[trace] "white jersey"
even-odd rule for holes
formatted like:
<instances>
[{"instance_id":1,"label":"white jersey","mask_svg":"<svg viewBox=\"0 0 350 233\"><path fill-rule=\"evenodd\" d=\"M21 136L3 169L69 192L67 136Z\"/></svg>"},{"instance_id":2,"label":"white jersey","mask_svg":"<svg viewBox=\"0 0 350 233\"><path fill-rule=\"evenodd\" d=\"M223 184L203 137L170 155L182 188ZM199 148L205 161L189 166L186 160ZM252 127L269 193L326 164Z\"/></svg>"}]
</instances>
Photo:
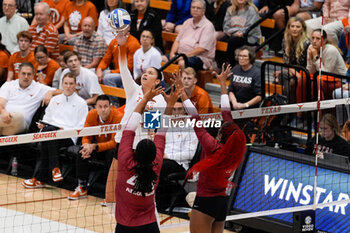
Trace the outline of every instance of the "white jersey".
<instances>
[{"instance_id":1,"label":"white jersey","mask_svg":"<svg viewBox=\"0 0 350 233\"><path fill-rule=\"evenodd\" d=\"M52 98L48 106L45 111L45 116L44 114L43 121L63 129L83 129L84 125L88 112L88 107L86 101L74 92L71 96L67 96L63 94L58 95ZM76 143L76 137L71 139Z\"/></svg>"},{"instance_id":2,"label":"white jersey","mask_svg":"<svg viewBox=\"0 0 350 233\"><path fill-rule=\"evenodd\" d=\"M32 118L36 111L39 107L43 99L47 92L55 89L40 83L33 81L31 83L28 87L24 89L20 88L19 83L19 79L7 82L6 81L0 89L0 98L3 98L7 100L5 107L6 111L11 112L17 112L22 113L27 124L30 125Z\"/></svg>"},{"instance_id":3,"label":"white jersey","mask_svg":"<svg viewBox=\"0 0 350 233\"><path fill-rule=\"evenodd\" d=\"M119 50L119 57L118 55L120 72L125 92L126 96L126 103L125 112L123 117L120 123L125 125L138 103L143 98L143 94L142 87L136 84L127 66L126 52L120 50L124 49L122 45ZM146 106L145 111L155 111L158 109L163 114L166 106L166 102L161 94L153 98L154 101L149 101ZM149 138L147 130L143 129L140 124L136 131L136 133L134 141L133 148L136 148L137 143L141 140L145 138ZM122 131L117 131L115 138L116 142L119 143L122 135Z\"/></svg>"},{"instance_id":4,"label":"white jersey","mask_svg":"<svg viewBox=\"0 0 350 233\"><path fill-rule=\"evenodd\" d=\"M99 84L98 79L95 73L88 69L84 67L80 67L80 72L78 76L76 78L76 87L79 96L86 100L92 97L92 95L96 94L100 95L104 93L103 92L100 85ZM69 67L62 72L60 79L60 82L59 86L61 90L62 88L62 79L66 73L70 72Z\"/></svg>"}]
</instances>

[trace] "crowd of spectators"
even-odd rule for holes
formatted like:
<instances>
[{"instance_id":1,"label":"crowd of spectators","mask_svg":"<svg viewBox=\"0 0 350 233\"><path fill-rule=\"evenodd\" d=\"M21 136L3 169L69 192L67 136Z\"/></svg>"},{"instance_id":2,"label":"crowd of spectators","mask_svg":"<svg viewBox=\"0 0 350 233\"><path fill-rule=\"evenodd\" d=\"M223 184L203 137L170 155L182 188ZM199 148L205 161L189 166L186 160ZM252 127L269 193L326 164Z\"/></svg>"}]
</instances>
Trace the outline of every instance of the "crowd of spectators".
<instances>
[{"instance_id":1,"label":"crowd of spectators","mask_svg":"<svg viewBox=\"0 0 350 233\"><path fill-rule=\"evenodd\" d=\"M204 70L225 70L224 62L228 60L232 68L229 77L228 93L232 111L258 107L263 97L260 71L255 64L255 48L245 44L259 44L262 33L259 25L248 33L247 29L263 15L271 11L278 5L286 6L290 19L286 23L283 9L276 11L273 15L278 29L285 28L284 36L278 43L282 49L284 64L302 66L312 74L318 70L322 61L322 70L339 75L347 75L346 61L350 61L350 5L348 0L316 0L312 1L290 0L281 1L221 0L194 0L172 1L170 9L163 24L158 11L150 7L150 0L135 0L132 4L130 28L118 35L109 27L108 13L124 4L119 0L104 0L104 10L87 0L44 0L33 5L34 18L30 24L15 11L18 7L15 0L2 0L3 16L0 21L0 136L27 132L33 116L41 101L48 106L43 119L50 125L40 125L43 131L73 128L87 126L115 123L124 123L144 94L155 85L164 85L163 76L159 70L161 63L173 58L178 53L184 53L188 58L188 65L182 57L174 61L179 65L186 95L201 114L213 112L213 105L209 94L202 88L196 85L199 77L198 72ZM77 162L78 188L69 196L72 200L86 197L87 184L86 171L88 165L84 159L102 153L108 161L105 165L114 169L109 178L113 184L116 178L117 160L110 156L120 139L113 140L114 135L84 138ZM305 102L304 89L306 84L305 77L299 71L289 68L286 72L282 71L275 72L276 83L283 84L284 94L288 95L289 103ZM57 148L53 148L43 143L41 158L50 165L40 164L41 168L50 168L54 182L62 180L57 157ZM323 81L323 99L348 97L349 84L334 80ZM124 88L126 95L125 113L110 106L115 101L104 96L100 84L116 87ZM187 169L189 161L193 155L196 143L187 146L190 155L179 156L173 151L166 151L167 160L173 159L172 164ZM178 33L176 39L168 52L162 39L162 31ZM24 181L23 185L28 188L43 187L42 174L34 174L32 179ZM161 95L155 97L157 104L147 104L147 110L159 109L163 112L166 103ZM216 54L216 40L226 41L228 45L226 54ZM75 112L66 109L73 107L67 102L74 97L82 110ZM180 135L177 142L174 135L171 134L166 138L175 142L166 148L176 147L186 135ZM321 8L325 19L325 27L322 35L320 28ZM121 70L121 54L127 58L127 70ZM72 50L59 51L59 44L71 45ZM339 137L337 128L332 138L324 136L325 143ZM325 114L324 121L326 125L333 120ZM67 101L58 108L54 104L63 103L65 97ZM68 145L75 144L75 140L68 139ZM328 127L322 125L323 135ZM66 125L64 120L76 123ZM64 115L68 111L76 116ZM321 47L323 52L321 61L320 56ZM312 153L311 145L307 153ZM95 110L87 111L88 107Z\"/></svg>"}]
</instances>

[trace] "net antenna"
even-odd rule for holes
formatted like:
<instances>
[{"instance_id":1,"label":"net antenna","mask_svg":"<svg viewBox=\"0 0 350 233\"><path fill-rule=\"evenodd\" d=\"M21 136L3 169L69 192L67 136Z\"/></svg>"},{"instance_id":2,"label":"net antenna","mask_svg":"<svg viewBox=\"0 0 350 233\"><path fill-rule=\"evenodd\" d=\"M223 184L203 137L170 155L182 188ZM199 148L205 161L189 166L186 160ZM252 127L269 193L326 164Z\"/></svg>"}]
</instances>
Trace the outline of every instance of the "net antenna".
<instances>
[{"instance_id":1,"label":"net antenna","mask_svg":"<svg viewBox=\"0 0 350 233\"><path fill-rule=\"evenodd\" d=\"M316 126L317 124L316 131L316 139L315 143L316 147L315 154L315 170L314 189L314 197L315 197L316 197L317 177L318 165L318 159L322 156L320 152L320 148L318 147L319 137L319 131L320 115L320 111L321 91L321 78L322 68L323 48L323 41L324 19L323 14L322 12L321 21L321 39L320 54L320 58L319 73L318 80L316 80L318 88L317 97L317 113ZM316 210L317 200L314 198L314 206L313 210Z\"/></svg>"}]
</instances>

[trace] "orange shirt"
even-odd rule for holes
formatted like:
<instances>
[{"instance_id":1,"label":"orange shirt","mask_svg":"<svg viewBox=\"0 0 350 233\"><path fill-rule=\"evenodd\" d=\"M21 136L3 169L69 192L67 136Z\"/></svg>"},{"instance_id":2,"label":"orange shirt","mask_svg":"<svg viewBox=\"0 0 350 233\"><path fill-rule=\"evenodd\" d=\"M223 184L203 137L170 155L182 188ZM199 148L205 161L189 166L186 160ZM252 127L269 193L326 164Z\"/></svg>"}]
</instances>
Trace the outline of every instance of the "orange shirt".
<instances>
[{"instance_id":1,"label":"orange shirt","mask_svg":"<svg viewBox=\"0 0 350 233\"><path fill-rule=\"evenodd\" d=\"M102 68L100 69L104 70L109 66L112 61L114 64L115 69L110 72L115 73L120 73L119 66L118 57L119 53L118 44L116 39L113 39L110 43L104 56L101 60L97 68ZM128 65L128 68L132 73L133 69L133 58L135 51L141 47L139 42L136 38L131 35L130 34L126 43L126 49Z\"/></svg>"},{"instance_id":2,"label":"orange shirt","mask_svg":"<svg viewBox=\"0 0 350 233\"><path fill-rule=\"evenodd\" d=\"M50 6L51 10L51 16L50 18L52 23L55 25L60 21L63 16L64 18L64 14L66 6L70 1L68 0L60 0L57 2L54 1L56 0L42 0L42 2L45 2Z\"/></svg>"},{"instance_id":3,"label":"orange shirt","mask_svg":"<svg viewBox=\"0 0 350 233\"><path fill-rule=\"evenodd\" d=\"M26 57L22 58L20 54L20 52L15 52L17 53L12 54L9 60L8 71L10 71L14 72L14 80L17 79L18 79L19 67L22 63L27 61L28 62L32 63L34 66L35 68L36 63L37 63L34 56L34 52L30 51L28 55ZM35 72L36 74L36 71Z\"/></svg>"},{"instance_id":4,"label":"orange shirt","mask_svg":"<svg viewBox=\"0 0 350 233\"><path fill-rule=\"evenodd\" d=\"M137 22L137 30L139 30L139 27L141 22L144 17L144 14L142 13L138 13Z\"/></svg>"},{"instance_id":5,"label":"orange shirt","mask_svg":"<svg viewBox=\"0 0 350 233\"><path fill-rule=\"evenodd\" d=\"M9 63L9 59L10 55L6 52L2 50L0 50L0 68L8 68Z\"/></svg>"},{"instance_id":6,"label":"orange shirt","mask_svg":"<svg viewBox=\"0 0 350 233\"><path fill-rule=\"evenodd\" d=\"M199 114L212 113L213 111L213 107L211 99L208 93L203 89L196 85L193 91L190 99L193 104L196 108Z\"/></svg>"},{"instance_id":7,"label":"orange shirt","mask_svg":"<svg viewBox=\"0 0 350 233\"><path fill-rule=\"evenodd\" d=\"M60 66L57 62L52 59L48 62L48 63L47 67L42 70L41 69L41 73L43 77L43 79L44 79L42 83L49 86L52 86L52 81L55 73L58 68L60 68ZM37 71L36 75L35 76L35 81L39 81L38 78L38 76L40 72L38 69L39 64L37 62L35 66L34 66Z\"/></svg>"},{"instance_id":8,"label":"orange shirt","mask_svg":"<svg viewBox=\"0 0 350 233\"><path fill-rule=\"evenodd\" d=\"M0 50L0 68L6 69L5 70L5 71L1 77L0 75L0 86L1 84L1 83L5 82L7 78L7 71L9 60L10 55L6 52L2 50Z\"/></svg>"},{"instance_id":9,"label":"orange shirt","mask_svg":"<svg viewBox=\"0 0 350 233\"><path fill-rule=\"evenodd\" d=\"M31 50L34 51L34 50L38 45L42 45L46 47L48 51L51 58L56 59L59 55L59 48L58 44L59 40L58 36L58 32L53 23L49 22L46 26L44 26L40 32L37 32L37 25L31 25L28 30L32 35L33 37L32 45L31 46Z\"/></svg>"},{"instance_id":10,"label":"orange shirt","mask_svg":"<svg viewBox=\"0 0 350 233\"><path fill-rule=\"evenodd\" d=\"M108 119L108 120L103 123L102 124L97 113L97 110L95 109L90 110L87 116L84 127L101 126L99 125L115 124L120 123L121 120L123 116L123 112L122 112L119 107L117 110L113 105L111 111L109 118ZM99 149L98 152L102 152L103 151L112 149L116 147L116 143L114 139L115 135L115 133L105 134L101 133L100 135L90 136L84 136L82 140L82 144L86 143L90 144L93 140L95 138L98 144Z\"/></svg>"},{"instance_id":11,"label":"orange shirt","mask_svg":"<svg viewBox=\"0 0 350 233\"><path fill-rule=\"evenodd\" d=\"M73 32L76 33L81 31L81 25L82 19L83 19L88 16L92 17L94 19L96 27L97 29L98 23L98 13L96 8L94 4L89 1L87 1L81 6L77 6L75 2L69 2L66 6L65 12L64 15L65 21L67 21L69 25L70 31L71 34Z\"/></svg>"}]
</instances>

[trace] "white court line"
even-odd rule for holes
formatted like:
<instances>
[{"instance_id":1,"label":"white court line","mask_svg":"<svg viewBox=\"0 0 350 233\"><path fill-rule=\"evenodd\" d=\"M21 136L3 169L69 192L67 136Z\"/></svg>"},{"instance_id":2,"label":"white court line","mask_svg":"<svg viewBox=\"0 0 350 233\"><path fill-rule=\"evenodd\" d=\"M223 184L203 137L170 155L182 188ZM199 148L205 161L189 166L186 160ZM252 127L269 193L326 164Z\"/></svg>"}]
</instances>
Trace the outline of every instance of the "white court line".
<instances>
[{"instance_id":1,"label":"white court line","mask_svg":"<svg viewBox=\"0 0 350 233\"><path fill-rule=\"evenodd\" d=\"M0 207L0 232L9 233L35 233L42 232L73 233L94 233L94 232L55 221L50 220L28 214L21 212Z\"/></svg>"}]
</instances>

